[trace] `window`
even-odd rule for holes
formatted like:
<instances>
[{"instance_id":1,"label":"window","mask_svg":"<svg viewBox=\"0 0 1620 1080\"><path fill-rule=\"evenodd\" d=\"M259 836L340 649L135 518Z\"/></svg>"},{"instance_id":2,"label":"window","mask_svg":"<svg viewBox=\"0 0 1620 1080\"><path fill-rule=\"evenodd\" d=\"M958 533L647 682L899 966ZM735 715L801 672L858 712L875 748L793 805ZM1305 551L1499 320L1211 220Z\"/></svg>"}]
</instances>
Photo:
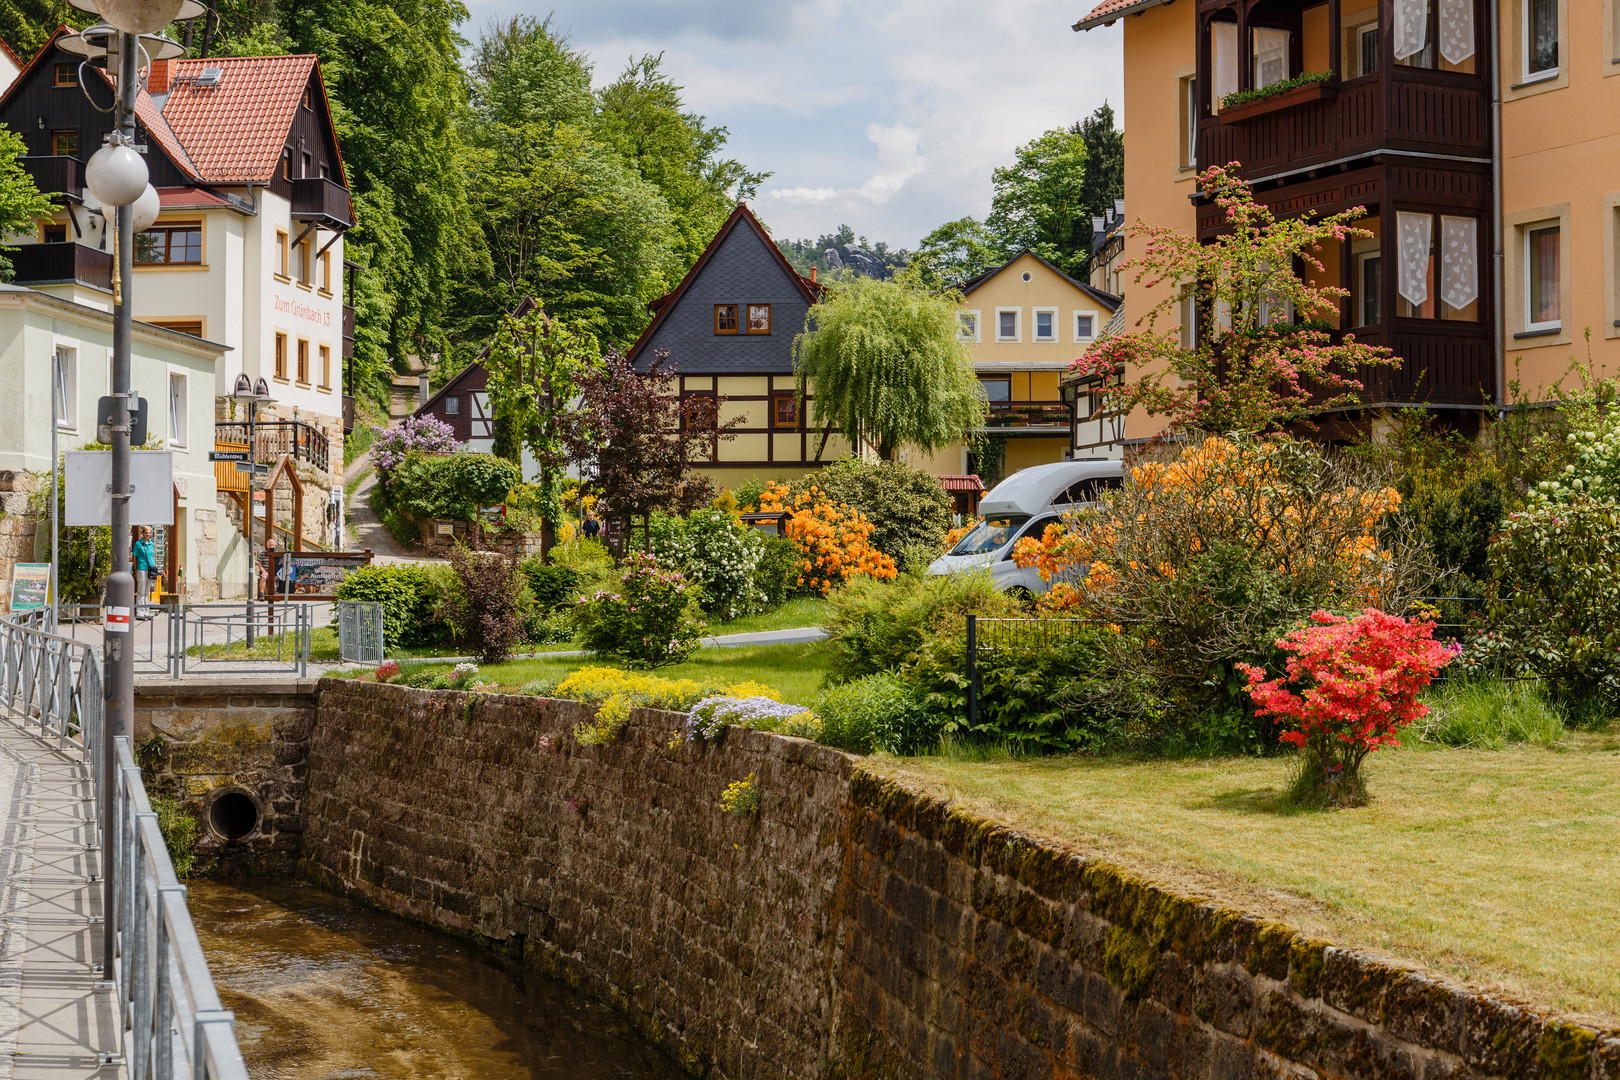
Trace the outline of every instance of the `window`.
<instances>
[{"instance_id":1,"label":"window","mask_svg":"<svg viewBox=\"0 0 1620 1080\"><path fill-rule=\"evenodd\" d=\"M1078 481L1053 500L1053 504L1088 504L1096 502L1105 491L1122 489L1123 485L1122 477L1105 476L1086 478Z\"/></svg>"},{"instance_id":2,"label":"window","mask_svg":"<svg viewBox=\"0 0 1620 1080\"><path fill-rule=\"evenodd\" d=\"M59 428L70 429L76 428L77 402L77 375L76 350L60 346L55 349L53 360L53 378L56 402L56 421Z\"/></svg>"},{"instance_id":3,"label":"window","mask_svg":"<svg viewBox=\"0 0 1620 1080\"><path fill-rule=\"evenodd\" d=\"M67 243L67 225L61 224L47 223L42 226L41 237L43 243Z\"/></svg>"},{"instance_id":4,"label":"window","mask_svg":"<svg viewBox=\"0 0 1620 1080\"><path fill-rule=\"evenodd\" d=\"M307 152L302 154L300 176L304 178L308 178L312 176L311 165L311 155Z\"/></svg>"},{"instance_id":5,"label":"window","mask_svg":"<svg viewBox=\"0 0 1620 1080\"><path fill-rule=\"evenodd\" d=\"M281 175L282 179L287 180L291 179L290 171L291 149L284 149L281 161Z\"/></svg>"},{"instance_id":6,"label":"window","mask_svg":"<svg viewBox=\"0 0 1620 1080\"><path fill-rule=\"evenodd\" d=\"M1020 340L1020 317L1021 309L997 309L997 334L996 341L1001 342L1016 342Z\"/></svg>"},{"instance_id":7,"label":"window","mask_svg":"<svg viewBox=\"0 0 1620 1080\"><path fill-rule=\"evenodd\" d=\"M297 379L298 383L307 385L309 381L309 341L300 338L297 343L296 363Z\"/></svg>"},{"instance_id":8,"label":"window","mask_svg":"<svg viewBox=\"0 0 1620 1080\"><path fill-rule=\"evenodd\" d=\"M1011 380L1007 378L981 378L979 382L985 391L988 401L993 403L1000 402L1007 402L1011 400Z\"/></svg>"},{"instance_id":9,"label":"window","mask_svg":"<svg viewBox=\"0 0 1620 1080\"><path fill-rule=\"evenodd\" d=\"M682 429L692 432L713 432L717 426L717 418L718 414L715 395L711 393L684 394L681 400ZM710 439L707 449L707 456L712 461L718 453L718 438Z\"/></svg>"},{"instance_id":10,"label":"window","mask_svg":"<svg viewBox=\"0 0 1620 1080\"><path fill-rule=\"evenodd\" d=\"M287 336L278 332L275 336L274 372L276 378L287 382Z\"/></svg>"},{"instance_id":11,"label":"window","mask_svg":"<svg viewBox=\"0 0 1620 1080\"><path fill-rule=\"evenodd\" d=\"M1468 321L1478 321L1478 224L1475 218L1401 211L1397 213L1399 255L1395 314L1400 317Z\"/></svg>"},{"instance_id":12,"label":"window","mask_svg":"<svg viewBox=\"0 0 1620 1080\"><path fill-rule=\"evenodd\" d=\"M331 351L329 346L322 344L319 348L320 372L320 386L329 389L331 385Z\"/></svg>"},{"instance_id":13,"label":"window","mask_svg":"<svg viewBox=\"0 0 1620 1080\"><path fill-rule=\"evenodd\" d=\"M976 311L964 311L958 313L958 340L965 342L976 343L980 341L980 313Z\"/></svg>"},{"instance_id":14,"label":"window","mask_svg":"<svg viewBox=\"0 0 1620 1080\"><path fill-rule=\"evenodd\" d=\"M459 411L460 399L459 395L449 395L444 399L445 409L445 414L451 416L459 415Z\"/></svg>"},{"instance_id":15,"label":"window","mask_svg":"<svg viewBox=\"0 0 1620 1080\"><path fill-rule=\"evenodd\" d=\"M1352 48L1349 53L1352 66L1352 77L1356 77L1375 74L1379 70L1380 47L1380 31L1378 25L1374 23L1357 27L1352 30Z\"/></svg>"},{"instance_id":16,"label":"window","mask_svg":"<svg viewBox=\"0 0 1620 1080\"><path fill-rule=\"evenodd\" d=\"M140 265L200 265L202 261L202 228L199 222L160 225L137 235L133 262Z\"/></svg>"},{"instance_id":17,"label":"window","mask_svg":"<svg viewBox=\"0 0 1620 1080\"><path fill-rule=\"evenodd\" d=\"M1392 49L1396 64L1401 66L1425 68L1435 68L1435 44L1431 28L1431 0L1394 0L1391 27Z\"/></svg>"},{"instance_id":18,"label":"window","mask_svg":"<svg viewBox=\"0 0 1620 1080\"><path fill-rule=\"evenodd\" d=\"M1561 323L1561 238L1558 224L1525 230L1526 298L1525 331L1530 332L1560 329Z\"/></svg>"},{"instance_id":19,"label":"window","mask_svg":"<svg viewBox=\"0 0 1620 1080\"><path fill-rule=\"evenodd\" d=\"M1053 342L1057 341L1056 328L1057 309L1033 309L1034 329L1033 340L1037 342Z\"/></svg>"},{"instance_id":20,"label":"window","mask_svg":"<svg viewBox=\"0 0 1620 1080\"><path fill-rule=\"evenodd\" d=\"M79 135L77 130L57 130L52 132L52 155L77 157L79 149Z\"/></svg>"},{"instance_id":21,"label":"window","mask_svg":"<svg viewBox=\"0 0 1620 1080\"><path fill-rule=\"evenodd\" d=\"M1354 277L1352 281L1352 315L1354 326L1374 326L1380 324L1381 270L1381 255L1377 251L1354 255Z\"/></svg>"},{"instance_id":22,"label":"window","mask_svg":"<svg viewBox=\"0 0 1620 1080\"><path fill-rule=\"evenodd\" d=\"M1238 71L1238 28L1234 22L1217 21L1212 23L1211 48L1213 53L1211 67L1213 73L1212 102L1218 111L1222 98L1239 90Z\"/></svg>"},{"instance_id":23,"label":"window","mask_svg":"<svg viewBox=\"0 0 1620 1080\"><path fill-rule=\"evenodd\" d=\"M1091 342L1095 337L1097 315L1093 314L1076 312L1074 316L1074 339L1076 343Z\"/></svg>"},{"instance_id":24,"label":"window","mask_svg":"<svg viewBox=\"0 0 1620 1080\"><path fill-rule=\"evenodd\" d=\"M184 374L170 373L168 386L169 432L171 444L184 447L188 441L188 423L186 378Z\"/></svg>"},{"instance_id":25,"label":"window","mask_svg":"<svg viewBox=\"0 0 1620 1080\"><path fill-rule=\"evenodd\" d=\"M719 334L736 334L738 330L738 306L734 304L714 305L714 333Z\"/></svg>"},{"instance_id":26,"label":"window","mask_svg":"<svg viewBox=\"0 0 1620 1080\"><path fill-rule=\"evenodd\" d=\"M778 395L773 398L772 407L772 426L776 428L785 428L791 429L799 427L799 403L797 397L790 395Z\"/></svg>"},{"instance_id":27,"label":"window","mask_svg":"<svg viewBox=\"0 0 1620 1080\"><path fill-rule=\"evenodd\" d=\"M312 92L307 86L303 93L302 102L303 109L312 110Z\"/></svg>"},{"instance_id":28,"label":"window","mask_svg":"<svg viewBox=\"0 0 1620 1080\"><path fill-rule=\"evenodd\" d=\"M276 237L276 275L283 279L287 279L289 275L290 260L289 255L289 237L286 231L276 230Z\"/></svg>"},{"instance_id":29,"label":"window","mask_svg":"<svg viewBox=\"0 0 1620 1080\"><path fill-rule=\"evenodd\" d=\"M54 74L54 85L58 87L74 87L78 85L77 70L78 65L71 63L60 63L55 65Z\"/></svg>"},{"instance_id":30,"label":"window","mask_svg":"<svg viewBox=\"0 0 1620 1080\"><path fill-rule=\"evenodd\" d=\"M747 334L770 334L770 304L748 304L747 309Z\"/></svg>"},{"instance_id":31,"label":"window","mask_svg":"<svg viewBox=\"0 0 1620 1080\"><path fill-rule=\"evenodd\" d=\"M1179 96L1181 104L1182 133L1179 166L1184 169L1195 168L1197 159L1197 128L1200 110L1196 77L1186 77L1181 80L1181 91Z\"/></svg>"},{"instance_id":32,"label":"window","mask_svg":"<svg viewBox=\"0 0 1620 1080\"><path fill-rule=\"evenodd\" d=\"M320 291L329 295L331 291L331 258L330 251L323 251L320 256Z\"/></svg>"},{"instance_id":33,"label":"window","mask_svg":"<svg viewBox=\"0 0 1620 1080\"><path fill-rule=\"evenodd\" d=\"M1263 88L1290 78L1290 54L1291 36L1289 31L1270 27L1255 27L1252 31L1252 75L1254 88Z\"/></svg>"},{"instance_id":34,"label":"window","mask_svg":"<svg viewBox=\"0 0 1620 1080\"><path fill-rule=\"evenodd\" d=\"M1522 32L1524 51L1526 80L1556 76L1559 68L1558 0L1524 0Z\"/></svg>"},{"instance_id":35,"label":"window","mask_svg":"<svg viewBox=\"0 0 1620 1080\"><path fill-rule=\"evenodd\" d=\"M203 322L199 320L166 320L152 319L147 321L168 330L200 338L204 337Z\"/></svg>"},{"instance_id":36,"label":"window","mask_svg":"<svg viewBox=\"0 0 1620 1080\"><path fill-rule=\"evenodd\" d=\"M297 280L299 284L306 286L311 285L312 275L312 263L313 259L312 244L310 240L306 239L298 243L296 253Z\"/></svg>"}]
</instances>

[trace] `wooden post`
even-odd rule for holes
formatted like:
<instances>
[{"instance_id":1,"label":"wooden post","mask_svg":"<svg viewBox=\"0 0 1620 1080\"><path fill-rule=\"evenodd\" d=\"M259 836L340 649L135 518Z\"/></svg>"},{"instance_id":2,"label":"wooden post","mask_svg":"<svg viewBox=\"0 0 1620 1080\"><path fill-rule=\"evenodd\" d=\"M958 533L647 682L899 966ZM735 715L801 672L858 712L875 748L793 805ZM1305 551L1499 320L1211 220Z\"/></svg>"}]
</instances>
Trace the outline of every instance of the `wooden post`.
<instances>
[{"instance_id":1,"label":"wooden post","mask_svg":"<svg viewBox=\"0 0 1620 1080\"><path fill-rule=\"evenodd\" d=\"M1330 38L1329 45L1329 67L1333 74L1334 81L1343 81L1342 53L1341 0L1328 0L1328 10L1327 15Z\"/></svg>"},{"instance_id":2,"label":"wooden post","mask_svg":"<svg viewBox=\"0 0 1620 1080\"><path fill-rule=\"evenodd\" d=\"M1240 0L1237 9L1237 43L1238 91L1253 89L1252 54L1252 45L1250 41L1249 10L1251 0Z\"/></svg>"}]
</instances>

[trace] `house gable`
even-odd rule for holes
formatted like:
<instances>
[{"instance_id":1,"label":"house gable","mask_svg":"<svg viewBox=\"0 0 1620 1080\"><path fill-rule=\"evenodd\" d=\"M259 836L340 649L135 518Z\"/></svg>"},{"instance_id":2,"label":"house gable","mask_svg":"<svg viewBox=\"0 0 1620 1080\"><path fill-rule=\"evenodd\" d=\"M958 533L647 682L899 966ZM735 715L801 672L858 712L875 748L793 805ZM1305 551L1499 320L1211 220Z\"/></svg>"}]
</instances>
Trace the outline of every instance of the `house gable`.
<instances>
[{"instance_id":1,"label":"house gable","mask_svg":"<svg viewBox=\"0 0 1620 1080\"><path fill-rule=\"evenodd\" d=\"M818 290L790 266L746 207L740 204L675 291L654 303L655 318L628 355L638 370L646 370L657 350L668 350L672 365L683 374L789 374L793 371L792 340L804 327L806 315ZM746 305L770 305L770 333L716 333L715 305L737 305L740 321L745 320Z\"/></svg>"}]
</instances>

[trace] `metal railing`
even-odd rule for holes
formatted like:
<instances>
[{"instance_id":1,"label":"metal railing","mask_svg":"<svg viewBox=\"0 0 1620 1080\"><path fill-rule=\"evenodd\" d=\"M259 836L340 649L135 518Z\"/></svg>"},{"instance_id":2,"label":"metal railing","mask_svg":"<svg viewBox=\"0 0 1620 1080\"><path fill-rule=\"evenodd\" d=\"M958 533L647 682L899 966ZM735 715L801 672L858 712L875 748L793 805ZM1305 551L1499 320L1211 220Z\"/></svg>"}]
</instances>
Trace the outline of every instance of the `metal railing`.
<instances>
[{"instance_id":1,"label":"metal railing","mask_svg":"<svg viewBox=\"0 0 1620 1080\"><path fill-rule=\"evenodd\" d=\"M102 853L102 870L112 885L112 902L105 911L113 955L103 957L102 977L111 980L118 994L120 1052L130 1080L249 1080L236 1037L233 1014L222 1007L171 861L126 736L113 739L114 775L106 776L102 681L99 660L88 645L41 629L48 616L35 611L24 616L0 616L0 707L25 730L35 729L62 752L78 759L90 774L99 824L107 822L110 799L112 836L101 828L97 847Z\"/></svg>"},{"instance_id":2,"label":"metal railing","mask_svg":"<svg viewBox=\"0 0 1620 1080\"><path fill-rule=\"evenodd\" d=\"M336 618L338 630L340 661L374 665L382 664L384 655L384 634L383 607L380 602L337 600L336 605Z\"/></svg>"},{"instance_id":3,"label":"metal railing","mask_svg":"<svg viewBox=\"0 0 1620 1080\"><path fill-rule=\"evenodd\" d=\"M327 471L329 456L328 438L318 428L300 421L284 420L257 420L253 426L255 462L272 463L284 456L306 461L320 471ZM247 446L249 426L245 421L215 420L215 442Z\"/></svg>"},{"instance_id":4,"label":"metal railing","mask_svg":"<svg viewBox=\"0 0 1620 1080\"><path fill-rule=\"evenodd\" d=\"M314 612L309 604L296 602L262 603L222 604L181 608L174 622L172 656L175 677L206 672L212 674L264 674L282 672L307 676Z\"/></svg>"}]
</instances>

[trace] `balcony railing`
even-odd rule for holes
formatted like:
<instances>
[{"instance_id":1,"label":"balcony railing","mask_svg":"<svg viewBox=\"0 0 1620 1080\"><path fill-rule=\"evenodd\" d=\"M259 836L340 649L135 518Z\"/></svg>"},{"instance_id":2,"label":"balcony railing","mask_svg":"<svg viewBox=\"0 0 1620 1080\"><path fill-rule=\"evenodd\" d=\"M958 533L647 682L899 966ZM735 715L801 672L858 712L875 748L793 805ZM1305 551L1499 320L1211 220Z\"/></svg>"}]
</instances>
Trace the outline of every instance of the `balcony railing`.
<instances>
[{"instance_id":1,"label":"balcony railing","mask_svg":"<svg viewBox=\"0 0 1620 1080\"><path fill-rule=\"evenodd\" d=\"M355 311L352 306L344 305L342 309L342 350L341 355L345 358L350 358L354 356L355 334Z\"/></svg>"},{"instance_id":2,"label":"balcony railing","mask_svg":"<svg viewBox=\"0 0 1620 1080\"><path fill-rule=\"evenodd\" d=\"M18 159L41 193L49 195L59 193L80 199L84 187L83 164L79 159L69 156L26 155Z\"/></svg>"},{"instance_id":3,"label":"balcony railing","mask_svg":"<svg viewBox=\"0 0 1620 1080\"><path fill-rule=\"evenodd\" d=\"M1493 400L1496 379L1488 325L1476 323L1397 319L1394 327L1357 328L1356 341L1370 345L1390 347L1402 361L1400 367L1364 369L1356 374L1365 387L1361 399L1368 404L1407 402L1470 407L1484 406Z\"/></svg>"},{"instance_id":4,"label":"balcony railing","mask_svg":"<svg viewBox=\"0 0 1620 1080\"><path fill-rule=\"evenodd\" d=\"M355 419L355 400L352 395L346 394L342 396L342 411L343 430L346 436L353 431Z\"/></svg>"},{"instance_id":5,"label":"balcony railing","mask_svg":"<svg viewBox=\"0 0 1620 1080\"><path fill-rule=\"evenodd\" d=\"M328 441L324 433L312 426L299 421L259 421L254 426L254 461L271 463L286 455L305 461L315 468L323 472L328 470ZM248 443L248 424L244 421L217 421L215 436L216 445L233 444L246 447Z\"/></svg>"},{"instance_id":6,"label":"balcony railing","mask_svg":"<svg viewBox=\"0 0 1620 1080\"><path fill-rule=\"evenodd\" d=\"M986 423L988 429L1044 428L1048 427L1067 428L1070 423L1070 405L1061 401L991 401L989 405L989 416Z\"/></svg>"},{"instance_id":7,"label":"balcony railing","mask_svg":"<svg viewBox=\"0 0 1620 1080\"><path fill-rule=\"evenodd\" d=\"M347 228L353 225L349 191L333 181L322 177L306 177L291 180L292 194L292 217L301 220L315 220L332 227Z\"/></svg>"},{"instance_id":8,"label":"balcony railing","mask_svg":"<svg viewBox=\"0 0 1620 1080\"><path fill-rule=\"evenodd\" d=\"M110 253L77 242L20 244L9 256L14 269L13 284L29 286L79 283L111 291L112 285L112 266Z\"/></svg>"}]
</instances>

